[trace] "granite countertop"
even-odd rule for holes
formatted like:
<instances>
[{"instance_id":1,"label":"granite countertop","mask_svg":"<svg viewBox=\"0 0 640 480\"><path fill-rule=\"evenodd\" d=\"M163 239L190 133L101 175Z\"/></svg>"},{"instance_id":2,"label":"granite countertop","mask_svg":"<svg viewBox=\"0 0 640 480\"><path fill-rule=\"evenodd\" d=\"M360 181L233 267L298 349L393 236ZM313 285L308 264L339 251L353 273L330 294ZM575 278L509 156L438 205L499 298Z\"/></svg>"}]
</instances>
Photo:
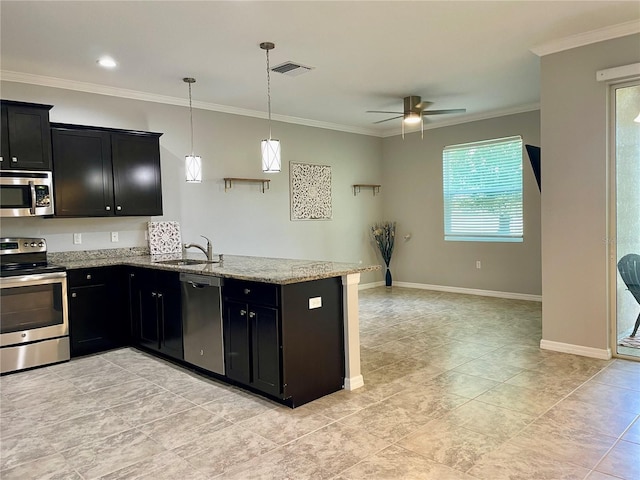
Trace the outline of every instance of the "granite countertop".
<instances>
[{"instance_id":1,"label":"granite countertop","mask_svg":"<svg viewBox=\"0 0 640 480\"><path fill-rule=\"evenodd\" d=\"M141 249L113 249L93 251L49 253L48 258L50 263L64 266L68 269L90 268L103 266L124 265L222 277L284 285L363 272L379 270L381 265L363 265L351 263L244 256L223 255L223 261L210 264L182 265L174 265L157 263L161 261L183 258L180 254L151 255ZM205 260L203 255L189 254L188 259ZM218 260L219 254L213 256L214 261Z\"/></svg>"}]
</instances>

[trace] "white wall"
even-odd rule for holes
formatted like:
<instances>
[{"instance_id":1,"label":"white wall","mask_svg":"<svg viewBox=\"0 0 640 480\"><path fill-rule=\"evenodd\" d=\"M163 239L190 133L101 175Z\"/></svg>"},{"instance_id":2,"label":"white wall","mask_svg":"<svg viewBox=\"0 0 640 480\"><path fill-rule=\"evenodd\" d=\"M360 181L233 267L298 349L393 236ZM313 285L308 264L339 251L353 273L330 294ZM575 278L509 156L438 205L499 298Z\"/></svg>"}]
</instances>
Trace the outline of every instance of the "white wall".
<instances>
[{"instance_id":1,"label":"white wall","mask_svg":"<svg viewBox=\"0 0 640 480\"><path fill-rule=\"evenodd\" d=\"M368 238L369 225L379 218L384 196L353 195L351 185L355 183L381 183L381 139L367 136L277 122L273 123L273 136L282 142L283 170L280 174L262 174L259 142L267 135L268 128L266 120L194 109L194 140L196 153L203 157L204 180L202 184L187 184L184 180L184 155L190 152L189 108L3 81L1 85L1 98L54 105L50 113L50 121L117 128L164 132L160 139L164 213L162 217L97 218L87 219L2 219L1 236L18 235L46 237L50 251L88 250L146 245L144 234L148 220L175 220L180 222L184 241L200 243L202 234L212 239L215 251L229 254L252 255L379 264L378 257ZM289 162L320 164L332 166L333 219L329 221L291 221L289 214ZM236 184L225 193L223 177L270 178L270 189L263 194L257 184ZM381 273L363 274L362 282L381 280ZM73 232L83 233L83 245L72 245ZM119 231L119 243L110 243L110 231Z\"/></svg>"},{"instance_id":2,"label":"white wall","mask_svg":"<svg viewBox=\"0 0 640 480\"><path fill-rule=\"evenodd\" d=\"M640 35L636 34L545 56L541 60L542 224L543 344L550 348L561 349L573 345L605 353L609 346L608 301L608 190L607 151L608 85L596 81L597 70L640 62Z\"/></svg>"},{"instance_id":3,"label":"white wall","mask_svg":"<svg viewBox=\"0 0 640 480\"><path fill-rule=\"evenodd\" d=\"M385 218L398 221L397 242L391 264L394 279L412 283L535 295L541 295L540 210L540 194L527 154L523 150L524 243L456 242L444 241L442 166L442 151L445 146L521 134L524 144L540 145L540 119L538 110L519 114L426 130L422 140L419 132L406 135L404 140L399 136L383 139L383 190L385 197L383 208ZM411 239L405 242L402 237L411 233ZM482 268L478 270L475 262L480 260Z\"/></svg>"}]
</instances>

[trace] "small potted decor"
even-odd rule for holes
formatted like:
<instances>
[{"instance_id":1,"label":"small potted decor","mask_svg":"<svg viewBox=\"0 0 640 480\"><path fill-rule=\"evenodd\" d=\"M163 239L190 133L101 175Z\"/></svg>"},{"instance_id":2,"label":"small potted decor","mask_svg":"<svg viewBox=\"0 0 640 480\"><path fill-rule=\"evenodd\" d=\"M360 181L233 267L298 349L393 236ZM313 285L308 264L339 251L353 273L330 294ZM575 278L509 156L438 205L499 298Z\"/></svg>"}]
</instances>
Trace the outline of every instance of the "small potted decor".
<instances>
[{"instance_id":1,"label":"small potted decor","mask_svg":"<svg viewBox=\"0 0 640 480\"><path fill-rule=\"evenodd\" d=\"M386 221L382 221L371 226L371 235L377 246L386 265L385 285L388 287L392 287L392 278L389 266L394 247L395 233L396 222Z\"/></svg>"}]
</instances>

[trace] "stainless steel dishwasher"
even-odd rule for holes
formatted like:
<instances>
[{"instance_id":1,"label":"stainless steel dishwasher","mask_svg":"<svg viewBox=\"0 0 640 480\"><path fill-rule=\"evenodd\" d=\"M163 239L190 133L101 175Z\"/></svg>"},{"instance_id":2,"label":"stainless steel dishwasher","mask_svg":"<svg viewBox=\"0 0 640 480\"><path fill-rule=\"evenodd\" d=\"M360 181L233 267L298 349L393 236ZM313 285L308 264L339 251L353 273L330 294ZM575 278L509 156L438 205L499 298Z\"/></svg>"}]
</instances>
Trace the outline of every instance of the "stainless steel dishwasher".
<instances>
[{"instance_id":1,"label":"stainless steel dishwasher","mask_svg":"<svg viewBox=\"0 0 640 480\"><path fill-rule=\"evenodd\" d=\"M184 360L194 365L215 373L224 375L224 359L221 296L222 279L218 277L185 273L181 273L180 277L182 292L182 308L183 330Z\"/></svg>"}]
</instances>

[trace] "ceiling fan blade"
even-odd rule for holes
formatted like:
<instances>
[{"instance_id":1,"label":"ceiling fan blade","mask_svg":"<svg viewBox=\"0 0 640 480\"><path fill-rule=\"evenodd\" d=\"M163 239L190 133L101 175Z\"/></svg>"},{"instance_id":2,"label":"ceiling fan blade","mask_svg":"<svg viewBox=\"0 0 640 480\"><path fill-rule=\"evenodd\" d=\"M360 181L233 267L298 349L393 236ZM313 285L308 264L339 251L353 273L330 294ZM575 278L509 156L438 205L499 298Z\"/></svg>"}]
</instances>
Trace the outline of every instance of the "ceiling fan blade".
<instances>
[{"instance_id":1,"label":"ceiling fan blade","mask_svg":"<svg viewBox=\"0 0 640 480\"><path fill-rule=\"evenodd\" d=\"M373 122L373 124L377 124L393 120L400 118L403 118L404 115L399 115L401 116L394 117L379 121Z\"/></svg>"},{"instance_id":2,"label":"ceiling fan blade","mask_svg":"<svg viewBox=\"0 0 640 480\"><path fill-rule=\"evenodd\" d=\"M397 115L403 114L403 112L387 111L366 111L366 113L380 113L395 114L399 114Z\"/></svg>"},{"instance_id":3,"label":"ceiling fan blade","mask_svg":"<svg viewBox=\"0 0 640 480\"><path fill-rule=\"evenodd\" d=\"M437 115L442 114L461 113L465 113L467 109L446 109L444 110L427 110L422 112L423 115Z\"/></svg>"}]
</instances>

